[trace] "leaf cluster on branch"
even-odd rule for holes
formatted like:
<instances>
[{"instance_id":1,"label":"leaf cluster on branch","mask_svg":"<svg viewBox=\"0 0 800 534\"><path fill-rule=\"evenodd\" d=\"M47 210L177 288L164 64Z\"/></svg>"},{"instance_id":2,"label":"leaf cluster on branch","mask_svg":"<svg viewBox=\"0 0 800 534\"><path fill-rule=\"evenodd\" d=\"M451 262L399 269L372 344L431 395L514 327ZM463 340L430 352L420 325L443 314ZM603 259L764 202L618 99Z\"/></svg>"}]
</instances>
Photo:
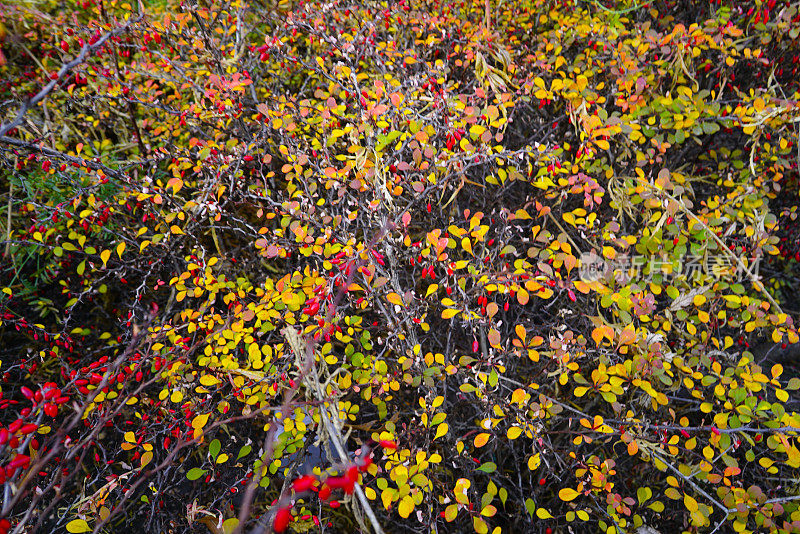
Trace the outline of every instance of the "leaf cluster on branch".
<instances>
[{"instance_id":1,"label":"leaf cluster on branch","mask_svg":"<svg viewBox=\"0 0 800 534\"><path fill-rule=\"evenodd\" d=\"M577 0L217 1L39 0L0 8L0 532L428 532L796 532L800 529L797 288L800 265L797 213L800 188L800 11L790 2Z\"/></svg>"}]
</instances>

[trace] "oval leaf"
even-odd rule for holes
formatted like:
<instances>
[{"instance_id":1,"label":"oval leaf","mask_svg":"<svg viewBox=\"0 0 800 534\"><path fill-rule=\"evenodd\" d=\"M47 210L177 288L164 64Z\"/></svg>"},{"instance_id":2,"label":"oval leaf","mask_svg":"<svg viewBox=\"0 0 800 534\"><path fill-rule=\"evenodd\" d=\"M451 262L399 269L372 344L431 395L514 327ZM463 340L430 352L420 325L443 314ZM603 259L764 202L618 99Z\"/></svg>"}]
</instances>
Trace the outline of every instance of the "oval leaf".
<instances>
[{"instance_id":1,"label":"oval leaf","mask_svg":"<svg viewBox=\"0 0 800 534\"><path fill-rule=\"evenodd\" d=\"M559 498L565 502L569 502L575 499L579 494L576 490L569 488L562 488L559 492Z\"/></svg>"},{"instance_id":2,"label":"oval leaf","mask_svg":"<svg viewBox=\"0 0 800 534\"><path fill-rule=\"evenodd\" d=\"M92 530L86 521L81 519L76 519L69 522L66 526L67 531L74 534L87 532L91 532Z\"/></svg>"}]
</instances>

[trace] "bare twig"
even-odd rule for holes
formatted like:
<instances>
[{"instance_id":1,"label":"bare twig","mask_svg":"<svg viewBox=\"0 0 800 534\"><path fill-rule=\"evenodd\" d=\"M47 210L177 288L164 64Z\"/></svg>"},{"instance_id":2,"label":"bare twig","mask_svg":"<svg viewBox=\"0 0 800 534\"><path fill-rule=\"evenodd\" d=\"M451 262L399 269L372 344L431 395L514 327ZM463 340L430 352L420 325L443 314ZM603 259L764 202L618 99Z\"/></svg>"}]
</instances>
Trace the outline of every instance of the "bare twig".
<instances>
[{"instance_id":1,"label":"bare twig","mask_svg":"<svg viewBox=\"0 0 800 534\"><path fill-rule=\"evenodd\" d=\"M48 96L56 86L72 69L86 61L90 54L102 47L107 40L126 31L131 24L138 21L142 18L141 15L135 19L129 19L121 26L108 32L102 36L92 44L86 43L76 57L63 65L56 74L36 95L22 103L15 118L8 123L0 125L0 138L5 141L5 135L11 130L22 124L25 114Z\"/></svg>"}]
</instances>

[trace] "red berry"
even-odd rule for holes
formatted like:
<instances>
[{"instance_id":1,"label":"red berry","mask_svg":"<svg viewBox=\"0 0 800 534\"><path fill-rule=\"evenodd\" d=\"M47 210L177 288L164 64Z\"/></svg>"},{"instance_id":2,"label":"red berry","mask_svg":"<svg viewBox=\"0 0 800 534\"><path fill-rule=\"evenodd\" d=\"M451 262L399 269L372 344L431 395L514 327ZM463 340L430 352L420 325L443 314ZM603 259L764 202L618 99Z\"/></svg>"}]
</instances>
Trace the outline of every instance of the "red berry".
<instances>
[{"instance_id":1,"label":"red berry","mask_svg":"<svg viewBox=\"0 0 800 534\"><path fill-rule=\"evenodd\" d=\"M320 500L324 501L328 499L331 495L332 491L331 487L327 485L323 485L318 494Z\"/></svg>"},{"instance_id":2,"label":"red berry","mask_svg":"<svg viewBox=\"0 0 800 534\"><path fill-rule=\"evenodd\" d=\"M276 532L284 532L292 520L291 512L289 507L285 507L278 510L275 516L273 523L273 530Z\"/></svg>"},{"instance_id":3,"label":"red berry","mask_svg":"<svg viewBox=\"0 0 800 534\"><path fill-rule=\"evenodd\" d=\"M351 465L348 469L346 473L346 476L348 480L354 483L358 481L359 476L358 467L355 465Z\"/></svg>"},{"instance_id":4,"label":"red berry","mask_svg":"<svg viewBox=\"0 0 800 534\"><path fill-rule=\"evenodd\" d=\"M312 489L317 481L316 477L312 475L305 475L295 480L293 484L293 488L296 493L301 493Z\"/></svg>"}]
</instances>

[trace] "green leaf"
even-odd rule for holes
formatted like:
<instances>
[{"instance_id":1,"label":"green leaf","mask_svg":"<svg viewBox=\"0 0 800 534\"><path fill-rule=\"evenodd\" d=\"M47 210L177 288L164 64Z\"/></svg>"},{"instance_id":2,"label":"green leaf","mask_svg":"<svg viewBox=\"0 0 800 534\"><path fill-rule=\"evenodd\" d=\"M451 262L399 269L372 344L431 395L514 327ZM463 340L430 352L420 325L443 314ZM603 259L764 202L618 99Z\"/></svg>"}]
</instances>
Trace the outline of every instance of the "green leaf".
<instances>
[{"instance_id":1,"label":"green leaf","mask_svg":"<svg viewBox=\"0 0 800 534\"><path fill-rule=\"evenodd\" d=\"M252 447L249 445L244 445L240 450L237 456L237 460L243 457L248 455L252 450Z\"/></svg>"},{"instance_id":2,"label":"green leaf","mask_svg":"<svg viewBox=\"0 0 800 534\"><path fill-rule=\"evenodd\" d=\"M661 513L664 509L665 508L664 504L660 501L655 501L648 505L648 507L657 513Z\"/></svg>"},{"instance_id":3,"label":"green leaf","mask_svg":"<svg viewBox=\"0 0 800 534\"><path fill-rule=\"evenodd\" d=\"M212 459L216 459L221 449L221 444L219 440L215 439L210 443L209 448L209 454L211 455Z\"/></svg>"},{"instance_id":4,"label":"green leaf","mask_svg":"<svg viewBox=\"0 0 800 534\"><path fill-rule=\"evenodd\" d=\"M530 516L533 516L535 512L535 505L534 501L530 498L527 498L525 502L525 507L527 511Z\"/></svg>"},{"instance_id":5,"label":"green leaf","mask_svg":"<svg viewBox=\"0 0 800 534\"><path fill-rule=\"evenodd\" d=\"M206 472L206 470L198 468L193 468L188 471L188 472L186 476L188 480L193 481L198 479L203 476Z\"/></svg>"},{"instance_id":6,"label":"green leaf","mask_svg":"<svg viewBox=\"0 0 800 534\"><path fill-rule=\"evenodd\" d=\"M489 474L493 473L497 470L497 466L495 463L491 462L486 462L476 469L476 470L484 472Z\"/></svg>"}]
</instances>

